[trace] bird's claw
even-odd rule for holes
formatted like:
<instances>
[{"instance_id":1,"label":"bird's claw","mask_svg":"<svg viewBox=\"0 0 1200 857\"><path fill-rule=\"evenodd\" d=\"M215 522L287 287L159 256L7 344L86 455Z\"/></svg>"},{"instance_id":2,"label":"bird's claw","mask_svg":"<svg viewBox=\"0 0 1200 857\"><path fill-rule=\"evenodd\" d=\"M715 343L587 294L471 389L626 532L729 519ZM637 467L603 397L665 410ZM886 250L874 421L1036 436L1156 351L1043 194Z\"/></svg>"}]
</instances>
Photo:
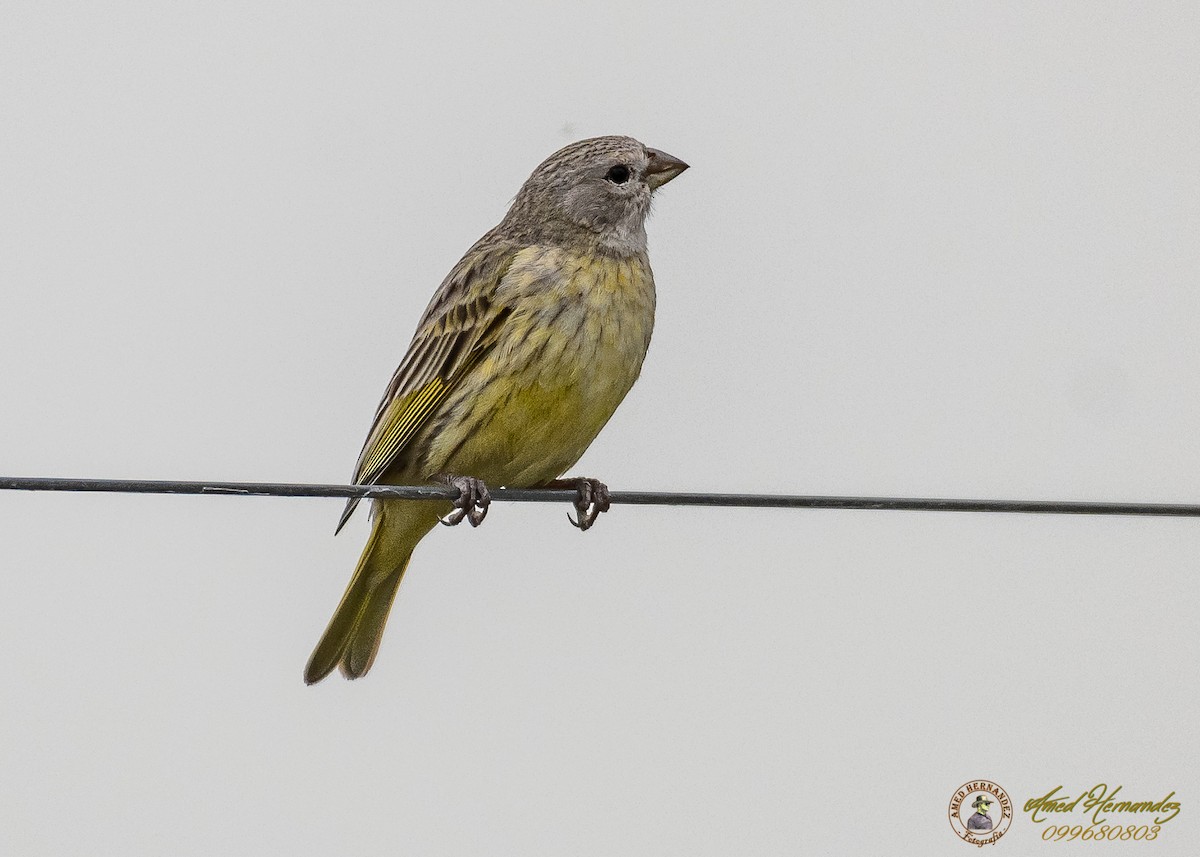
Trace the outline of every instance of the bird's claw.
<instances>
[{"instance_id":1,"label":"bird's claw","mask_svg":"<svg viewBox=\"0 0 1200 857\"><path fill-rule=\"evenodd\" d=\"M466 518L473 527L477 527L485 519L491 500L490 494L485 484L477 478L461 476L462 477L446 477L446 483L459 489L459 496L454 502L455 510L444 518L439 519L444 526L455 526Z\"/></svg>"},{"instance_id":2,"label":"bird's claw","mask_svg":"<svg viewBox=\"0 0 1200 857\"><path fill-rule=\"evenodd\" d=\"M594 523L600 513L607 512L611 505L611 498L609 490L605 484L594 479L581 478L576 481L577 496L573 504L578 516L575 520L568 514L568 520L582 532L588 530Z\"/></svg>"}]
</instances>

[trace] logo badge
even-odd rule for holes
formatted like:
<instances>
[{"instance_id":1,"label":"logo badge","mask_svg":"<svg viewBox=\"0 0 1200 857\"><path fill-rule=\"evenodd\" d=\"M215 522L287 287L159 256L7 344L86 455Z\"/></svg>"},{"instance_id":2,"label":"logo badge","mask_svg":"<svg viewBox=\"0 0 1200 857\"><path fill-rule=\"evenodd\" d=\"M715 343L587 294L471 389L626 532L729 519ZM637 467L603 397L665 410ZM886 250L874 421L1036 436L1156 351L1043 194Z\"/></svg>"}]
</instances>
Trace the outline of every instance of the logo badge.
<instances>
[{"instance_id":1,"label":"logo badge","mask_svg":"<svg viewBox=\"0 0 1200 857\"><path fill-rule=\"evenodd\" d=\"M996 783L980 780L966 783L954 793L949 806L949 817L952 828L962 841L979 846L995 842L1008 830L1013 818L1012 801L1006 792Z\"/></svg>"}]
</instances>

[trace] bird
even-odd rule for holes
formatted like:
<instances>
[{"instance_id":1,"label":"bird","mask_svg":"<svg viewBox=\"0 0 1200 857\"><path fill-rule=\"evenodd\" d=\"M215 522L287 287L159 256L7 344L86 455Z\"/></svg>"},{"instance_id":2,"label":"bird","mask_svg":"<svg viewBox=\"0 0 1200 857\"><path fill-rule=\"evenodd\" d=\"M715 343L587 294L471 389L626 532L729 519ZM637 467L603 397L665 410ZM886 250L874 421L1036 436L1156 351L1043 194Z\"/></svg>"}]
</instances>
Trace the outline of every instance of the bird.
<instances>
[{"instance_id":1,"label":"bird","mask_svg":"<svg viewBox=\"0 0 1200 857\"><path fill-rule=\"evenodd\" d=\"M370 534L347 589L305 667L304 682L314 684L338 668L350 680L366 675L374 663L393 601L416 544L438 523L480 525L491 501L487 485L517 488L563 487L576 489L574 525L585 531L610 504L609 488L595 478L560 478L580 458L637 380L651 339L656 299L644 225L655 193L689 167L684 161L626 136L601 136L570 143L544 160L521 186L504 218L470 248L437 288L399 365L388 384L355 467L353 484L431 484L457 487L457 500L373 500ZM360 498L347 502L336 531L345 526Z\"/></svg>"}]
</instances>

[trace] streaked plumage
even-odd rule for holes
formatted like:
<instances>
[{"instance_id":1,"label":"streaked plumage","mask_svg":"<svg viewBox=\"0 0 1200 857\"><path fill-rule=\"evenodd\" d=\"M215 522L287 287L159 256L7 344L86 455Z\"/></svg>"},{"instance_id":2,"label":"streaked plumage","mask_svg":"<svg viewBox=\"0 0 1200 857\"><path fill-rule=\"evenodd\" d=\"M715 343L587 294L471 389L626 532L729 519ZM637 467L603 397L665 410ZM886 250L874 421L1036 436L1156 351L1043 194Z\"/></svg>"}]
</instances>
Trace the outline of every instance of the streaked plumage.
<instances>
[{"instance_id":1,"label":"streaked plumage","mask_svg":"<svg viewBox=\"0 0 1200 857\"><path fill-rule=\"evenodd\" d=\"M580 458L638 377L653 328L655 297L644 228L652 191L687 169L683 163L627 137L599 137L569 145L543 162L524 184L503 221L477 241L441 284L421 319L409 349L386 390L356 467L355 483L426 483L449 475L473 477L496 486L535 487L556 479ZM366 674L376 655L387 616L412 550L451 505L424 501L375 501L372 532L347 590L305 671L306 682L318 681L339 665L350 679ZM351 500L343 514L339 530L357 505Z\"/></svg>"}]
</instances>

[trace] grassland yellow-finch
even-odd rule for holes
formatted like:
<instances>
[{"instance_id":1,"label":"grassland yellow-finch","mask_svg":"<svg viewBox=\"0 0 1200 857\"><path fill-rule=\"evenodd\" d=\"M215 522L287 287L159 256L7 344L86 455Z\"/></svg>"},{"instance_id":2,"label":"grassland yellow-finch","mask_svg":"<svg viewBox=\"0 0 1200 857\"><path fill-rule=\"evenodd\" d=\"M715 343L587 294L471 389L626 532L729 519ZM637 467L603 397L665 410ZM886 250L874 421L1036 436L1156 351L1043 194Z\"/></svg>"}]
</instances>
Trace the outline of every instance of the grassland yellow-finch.
<instances>
[{"instance_id":1,"label":"grassland yellow-finch","mask_svg":"<svg viewBox=\"0 0 1200 857\"><path fill-rule=\"evenodd\" d=\"M593 479L558 479L581 456L638 378L651 336L656 300L644 226L654 192L688 168L684 162L626 136L607 136L580 141L561 149L538 166L519 191L503 221L476 242L440 285L383 397L356 467L355 484L450 484L461 489L458 501L375 500L370 536L347 589L305 670L305 682L316 683L338 666L348 679L365 675L374 661L392 602L415 546L445 514L445 523L481 522L489 501L486 483L511 487L575 486L578 527L586 529L608 505L608 488ZM343 514L339 530L357 504L353 499Z\"/></svg>"}]
</instances>

